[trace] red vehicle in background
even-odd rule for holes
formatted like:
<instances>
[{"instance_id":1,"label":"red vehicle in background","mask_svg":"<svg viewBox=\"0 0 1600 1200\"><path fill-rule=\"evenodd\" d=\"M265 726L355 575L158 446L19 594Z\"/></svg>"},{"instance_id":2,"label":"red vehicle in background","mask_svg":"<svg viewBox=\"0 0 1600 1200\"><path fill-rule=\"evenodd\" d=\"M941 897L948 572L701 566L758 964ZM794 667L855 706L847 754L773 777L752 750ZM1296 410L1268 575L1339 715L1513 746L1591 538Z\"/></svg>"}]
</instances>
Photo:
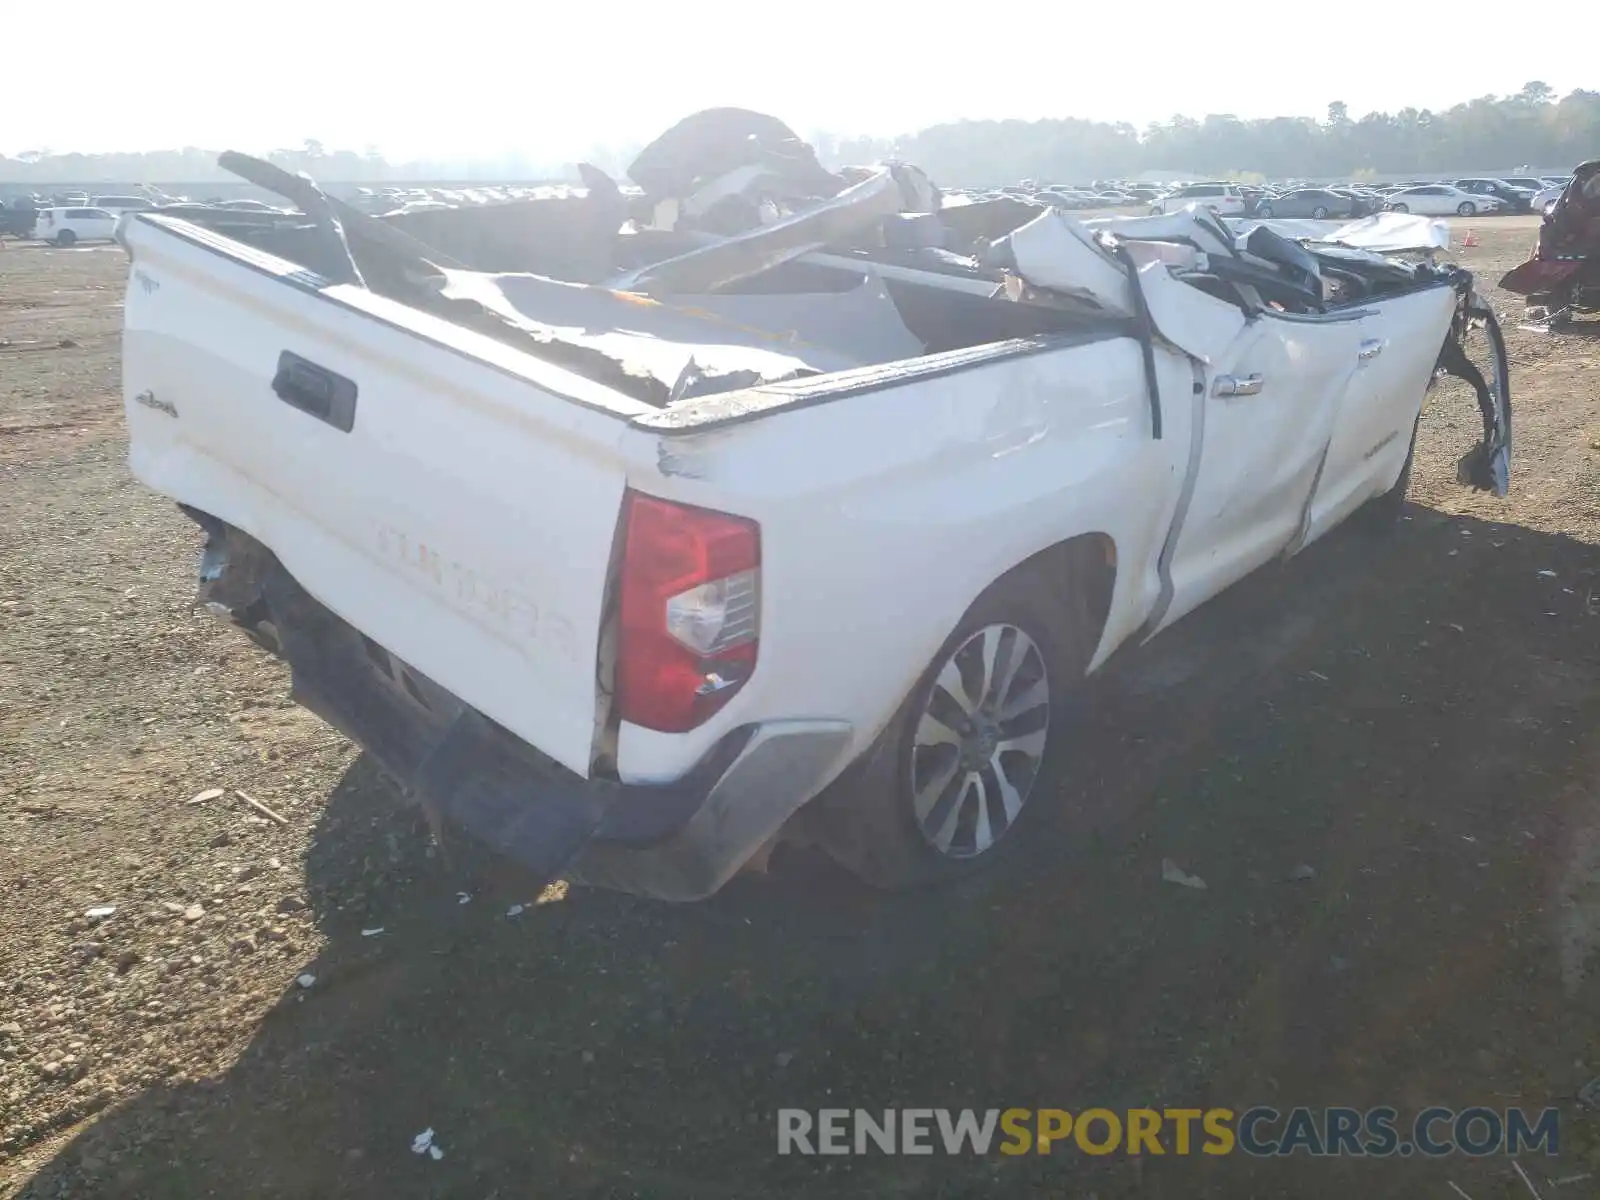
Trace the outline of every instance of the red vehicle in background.
<instances>
[{"instance_id":1,"label":"red vehicle in background","mask_svg":"<svg viewBox=\"0 0 1600 1200\"><path fill-rule=\"evenodd\" d=\"M1542 224L1531 259L1508 272L1499 283L1503 289L1526 296L1528 316L1545 330L1567 324L1576 315L1600 312L1600 159L1585 162L1576 168L1573 178Z\"/></svg>"}]
</instances>

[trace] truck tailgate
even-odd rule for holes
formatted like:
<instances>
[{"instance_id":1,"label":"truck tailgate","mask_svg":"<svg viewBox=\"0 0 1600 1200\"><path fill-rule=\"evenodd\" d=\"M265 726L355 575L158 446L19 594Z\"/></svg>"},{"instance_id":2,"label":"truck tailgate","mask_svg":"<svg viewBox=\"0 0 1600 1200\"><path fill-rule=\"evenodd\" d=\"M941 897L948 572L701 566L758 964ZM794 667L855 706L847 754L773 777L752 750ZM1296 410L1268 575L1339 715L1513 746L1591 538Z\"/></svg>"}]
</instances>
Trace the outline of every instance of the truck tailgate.
<instances>
[{"instance_id":1,"label":"truck tailgate","mask_svg":"<svg viewBox=\"0 0 1600 1200\"><path fill-rule=\"evenodd\" d=\"M169 496L240 527L270 548L302 587L353 626L537 748L583 776L589 773L597 715L596 661L606 583L626 477L621 446L632 401L497 342L354 287L331 286L284 261L182 223L133 219L122 233L133 260L125 313L124 388L134 475Z\"/></svg>"}]
</instances>

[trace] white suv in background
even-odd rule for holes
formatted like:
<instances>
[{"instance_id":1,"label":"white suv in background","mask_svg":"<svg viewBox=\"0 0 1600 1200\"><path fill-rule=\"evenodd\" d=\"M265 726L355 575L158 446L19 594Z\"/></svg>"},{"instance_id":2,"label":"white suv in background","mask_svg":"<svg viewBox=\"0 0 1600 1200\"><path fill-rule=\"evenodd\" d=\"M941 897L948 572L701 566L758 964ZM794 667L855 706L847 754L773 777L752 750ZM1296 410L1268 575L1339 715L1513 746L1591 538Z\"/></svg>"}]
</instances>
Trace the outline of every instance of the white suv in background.
<instances>
[{"instance_id":1,"label":"white suv in background","mask_svg":"<svg viewBox=\"0 0 1600 1200\"><path fill-rule=\"evenodd\" d=\"M1154 200L1149 211L1153 215L1178 212L1192 204L1199 204L1214 211L1221 216L1243 216L1247 214L1248 205L1243 193L1234 185L1218 183L1197 183L1178 188Z\"/></svg>"},{"instance_id":2,"label":"white suv in background","mask_svg":"<svg viewBox=\"0 0 1600 1200\"><path fill-rule=\"evenodd\" d=\"M71 246L81 241L113 240L120 214L106 209L90 207L53 207L38 210L33 235L35 239L51 242L60 246Z\"/></svg>"}]
</instances>

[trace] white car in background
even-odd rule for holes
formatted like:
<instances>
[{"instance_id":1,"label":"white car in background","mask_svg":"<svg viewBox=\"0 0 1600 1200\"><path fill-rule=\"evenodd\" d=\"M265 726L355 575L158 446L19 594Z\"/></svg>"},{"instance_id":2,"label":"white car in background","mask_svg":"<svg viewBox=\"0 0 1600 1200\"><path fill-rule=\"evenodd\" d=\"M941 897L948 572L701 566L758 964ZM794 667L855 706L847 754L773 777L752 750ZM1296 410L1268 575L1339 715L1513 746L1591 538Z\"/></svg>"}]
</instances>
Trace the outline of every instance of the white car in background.
<instances>
[{"instance_id":1,"label":"white car in background","mask_svg":"<svg viewBox=\"0 0 1600 1200\"><path fill-rule=\"evenodd\" d=\"M1218 183L1200 183L1180 187L1152 201L1149 211L1151 215L1176 213L1195 203L1214 211L1220 216L1235 217L1246 215L1249 207L1243 192L1235 185Z\"/></svg>"},{"instance_id":2,"label":"white car in background","mask_svg":"<svg viewBox=\"0 0 1600 1200\"><path fill-rule=\"evenodd\" d=\"M1503 205L1496 197L1468 192L1448 184L1432 184L1408 188L1389 194L1385 207L1390 211L1431 216L1459 215L1464 216L1499 212Z\"/></svg>"},{"instance_id":3,"label":"white car in background","mask_svg":"<svg viewBox=\"0 0 1600 1200\"><path fill-rule=\"evenodd\" d=\"M32 237L61 246L71 246L82 241L100 240L109 241L114 239L120 214L114 211L93 207L52 207L38 210Z\"/></svg>"},{"instance_id":4,"label":"white car in background","mask_svg":"<svg viewBox=\"0 0 1600 1200\"><path fill-rule=\"evenodd\" d=\"M1532 212L1542 215L1547 215L1548 211L1566 190L1567 184L1562 183L1548 186L1536 193L1531 202Z\"/></svg>"}]
</instances>

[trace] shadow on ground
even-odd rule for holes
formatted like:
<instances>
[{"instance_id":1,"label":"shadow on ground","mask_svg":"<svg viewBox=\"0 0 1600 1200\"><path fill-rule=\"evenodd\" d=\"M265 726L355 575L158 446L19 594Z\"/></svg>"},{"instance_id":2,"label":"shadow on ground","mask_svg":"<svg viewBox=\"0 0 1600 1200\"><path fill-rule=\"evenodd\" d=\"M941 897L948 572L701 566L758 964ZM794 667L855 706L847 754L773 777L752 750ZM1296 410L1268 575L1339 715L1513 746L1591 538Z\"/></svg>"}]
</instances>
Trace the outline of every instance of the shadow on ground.
<instances>
[{"instance_id":1,"label":"shadow on ground","mask_svg":"<svg viewBox=\"0 0 1600 1200\"><path fill-rule=\"evenodd\" d=\"M1504 1159L1370 1162L1085 1156L1067 1146L1047 1158L781 1158L775 1153L777 1108L1396 1105L1562 1106L1561 1157L1528 1163L1536 1179L1600 1170L1600 1122L1569 1099L1600 1067L1600 984L1582 971L1600 916L1600 867L1575 856L1600 827L1600 552L1571 539L1413 508L1394 537L1377 545L1342 533L1283 569L1264 572L1136 656L1101 684L1058 819L1009 869L942 892L879 898L804 857L701 905L678 908L586 891L506 917L520 885L469 855L444 864L377 774L359 761L328 801L307 871L328 944L305 994L292 987L225 1077L145 1094L87 1129L24 1188L29 1196L667 1197L1064 1195L1137 1196L1447 1196L1453 1181L1478 1200L1518 1187ZM1160 882L1163 858L1204 879L1205 891ZM432 1127L444 1159L411 1154L411 1139Z\"/></svg>"}]
</instances>

